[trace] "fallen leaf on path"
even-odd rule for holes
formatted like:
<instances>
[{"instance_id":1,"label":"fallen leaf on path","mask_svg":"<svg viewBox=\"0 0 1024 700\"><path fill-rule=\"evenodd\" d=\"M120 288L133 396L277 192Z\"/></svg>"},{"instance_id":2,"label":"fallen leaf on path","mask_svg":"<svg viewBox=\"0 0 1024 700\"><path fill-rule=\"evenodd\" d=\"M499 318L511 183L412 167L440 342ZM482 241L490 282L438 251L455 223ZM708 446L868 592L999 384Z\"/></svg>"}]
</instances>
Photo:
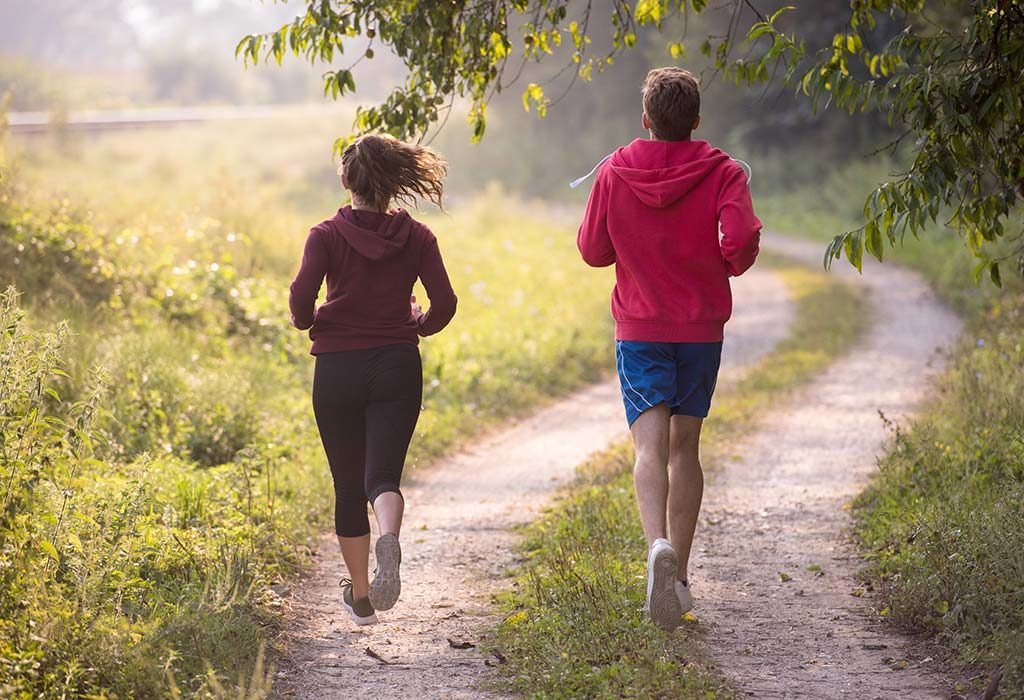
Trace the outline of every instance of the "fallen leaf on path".
<instances>
[{"instance_id":1,"label":"fallen leaf on path","mask_svg":"<svg viewBox=\"0 0 1024 700\"><path fill-rule=\"evenodd\" d=\"M862 649L869 650L880 650L887 649L888 645L883 643L877 644L866 643L868 644L862 644Z\"/></svg>"},{"instance_id":2,"label":"fallen leaf on path","mask_svg":"<svg viewBox=\"0 0 1024 700\"><path fill-rule=\"evenodd\" d=\"M792 580L792 576L784 572L779 572L778 575L781 582L788 582Z\"/></svg>"},{"instance_id":3,"label":"fallen leaf on path","mask_svg":"<svg viewBox=\"0 0 1024 700\"><path fill-rule=\"evenodd\" d=\"M365 648L365 654L370 657L380 662L381 664L388 665L391 663L385 659L378 654L369 647Z\"/></svg>"},{"instance_id":4,"label":"fallen leaf on path","mask_svg":"<svg viewBox=\"0 0 1024 700\"><path fill-rule=\"evenodd\" d=\"M851 591L851 595L858 598L863 596L865 592L866 591L862 588L856 588Z\"/></svg>"},{"instance_id":5,"label":"fallen leaf on path","mask_svg":"<svg viewBox=\"0 0 1024 700\"><path fill-rule=\"evenodd\" d=\"M455 641L448 637L448 643L451 648L463 650L473 648L476 646L472 642L466 641Z\"/></svg>"}]
</instances>

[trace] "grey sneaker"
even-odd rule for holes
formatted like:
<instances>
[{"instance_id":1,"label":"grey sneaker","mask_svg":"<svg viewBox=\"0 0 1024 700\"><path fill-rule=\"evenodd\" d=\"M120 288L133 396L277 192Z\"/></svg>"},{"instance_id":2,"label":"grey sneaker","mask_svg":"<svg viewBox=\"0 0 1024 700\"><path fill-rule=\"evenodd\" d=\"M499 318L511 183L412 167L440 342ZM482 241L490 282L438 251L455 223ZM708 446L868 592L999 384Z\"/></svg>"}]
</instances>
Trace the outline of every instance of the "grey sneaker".
<instances>
[{"instance_id":1,"label":"grey sneaker","mask_svg":"<svg viewBox=\"0 0 1024 700\"><path fill-rule=\"evenodd\" d=\"M388 610L392 608L399 598L401 587L399 569L401 561L401 550L398 538L394 533L387 533L378 538L375 548L377 568L375 577L370 585L369 600L376 610Z\"/></svg>"},{"instance_id":2,"label":"grey sneaker","mask_svg":"<svg viewBox=\"0 0 1024 700\"><path fill-rule=\"evenodd\" d=\"M665 631L672 631L681 624L682 608L675 586L678 568L677 557L670 543L666 540L659 538L651 546L648 557L648 569L647 596L645 608L654 624Z\"/></svg>"},{"instance_id":3,"label":"grey sneaker","mask_svg":"<svg viewBox=\"0 0 1024 700\"><path fill-rule=\"evenodd\" d=\"M674 584L677 596L679 600L682 614L685 614L693 609L694 603L692 593L690 586L677 579Z\"/></svg>"},{"instance_id":4,"label":"grey sneaker","mask_svg":"<svg viewBox=\"0 0 1024 700\"><path fill-rule=\"evenodd\" d=\"M351 581L343 578L340 584L343 590L343 596L342 598L343 606L349 613L356 625L361 626L376 624L378 621L375 610L367 598L355 599L353 595L353 589Z\"/></svg>"}]
</instances>

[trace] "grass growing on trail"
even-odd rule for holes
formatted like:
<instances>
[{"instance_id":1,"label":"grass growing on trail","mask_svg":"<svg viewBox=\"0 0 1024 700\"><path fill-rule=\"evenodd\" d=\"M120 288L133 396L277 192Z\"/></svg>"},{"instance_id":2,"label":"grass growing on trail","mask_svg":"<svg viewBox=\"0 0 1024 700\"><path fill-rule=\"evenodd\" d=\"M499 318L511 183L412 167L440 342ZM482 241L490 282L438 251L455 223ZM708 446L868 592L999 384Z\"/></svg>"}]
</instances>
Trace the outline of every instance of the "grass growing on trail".
<instances>
[{"instance_id":1,"label":"grass growing on trail","mask_svg":"<svg viewBox=\"0 0 1024 700\"><path fill-rule=\"evenodd\" d=\"M646 546L635 507L631 475L633 456L631 445L624 443L596 457L580 468L577 481L551 510L526 528L521 550L527 561L516 573L514 590L500 601L507 615L495 634L495 646L509 660L502 668L511 689L534 697L559 698L666 697L697 698L733 696L724 683L693 649L696 629L691 623L668 635L643 620ZM719 392L705 430L704 463L713 470L715 461L728 458L728 445L749 429L787 391L812 378L852 344L864 327L867 309L852 288L821 273L776 258L770 262L783 276L795 304L795 319L790 334L737 384Z\"/></svg>"},{"instance_id":2,"label":"grass growing on trail","mask_svg":"<svg viewBox=\"0 0 1024 700\"><path fill-rule=\"evenodd\" d=\"M932 634L965 664L1003 673L999 698L1024 699L1024 282L1013 271L1004 271L1004 289L997 289L986 280L976 287L969 276L974 262L955 233L938 228L911 242L891 257L920 271L965 319L965 334L952 350L948 369L938 381L936 395L908 428L897 431L872 483L855 503L856 533L870 562L865 574L881 590L882 614L903 627ZM882 173L860 166L836 174L843 187L822 186L777 197L767 206L790 217L793 230L815 231L823 238L855 226L859 207L848 193L866 191ZM988 674L975 674L981 690L988 681Z\"/></svg>"},{"instance_id":3,"label":"grass growing on trail","mask_svg":"<svg viewBox=\"0 0 1024 700\"><path fill-rule=\"evenodd\" d=\"M332 214L341 197L329 159L314 158L308 136L294 152L262 148L250 159L252 142L282 144L275 128L250 124L219 139L216 125L169 133L151 132L77 142L71 154L30 144L0 176L0 280L18 287L0 303L0 696L14 698L244 697L266 696L270 677L260 662L260 647L274 636L283 582L308 560L308 542L331 525L332 491L308 396L312 366L307 337L287 324L287 288L309 226ZM423 343L426 406L409 459L423 461L512 413L594 378L610 365L610 329L602 275L572 276L579 264L572 231L520 213L519 206L495 191L427 219L437 234L461 305L452 327ZM238 172L215 165L246 163Z\"/></svg>"}]
</instances>

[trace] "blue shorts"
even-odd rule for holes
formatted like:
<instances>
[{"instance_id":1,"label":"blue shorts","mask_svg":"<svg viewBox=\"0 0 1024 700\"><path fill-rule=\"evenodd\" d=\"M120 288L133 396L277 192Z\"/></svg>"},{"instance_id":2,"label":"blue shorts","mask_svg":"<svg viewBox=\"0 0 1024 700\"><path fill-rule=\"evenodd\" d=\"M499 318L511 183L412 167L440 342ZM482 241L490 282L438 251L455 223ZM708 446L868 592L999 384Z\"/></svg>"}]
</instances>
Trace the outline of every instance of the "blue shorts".
<instances>
[{"instance_id":1,"label":"blue shorts","mask_svg":"<svg viewBox=\"0 0 1024 700\"><path fill-rule=\"evenodd\" d=\"M673 415L684 415L704 418L708 415L720 365L722 342L688 343L625 341L616 341L616 357L621 390L628 424L632 424L643 412L663 402Z\"/></svg>"}]
</instances>

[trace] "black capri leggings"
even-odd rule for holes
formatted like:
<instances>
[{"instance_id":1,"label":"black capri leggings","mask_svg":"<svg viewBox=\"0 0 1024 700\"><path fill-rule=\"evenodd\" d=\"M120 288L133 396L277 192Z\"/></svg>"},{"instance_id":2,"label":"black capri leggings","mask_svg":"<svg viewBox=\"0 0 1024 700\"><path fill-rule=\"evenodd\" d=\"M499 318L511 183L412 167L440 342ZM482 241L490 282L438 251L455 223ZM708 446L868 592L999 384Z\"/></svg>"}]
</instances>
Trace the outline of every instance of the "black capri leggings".
<instances>
[{"instance_id":1,"label":"black capri leggings","mask_svg":"<svg viewBox=\"0 0 1024 700\"><path fill-rule=\"evenodd\" d=\"M407 450L419 416L422 396L422 367L418 348L410 344L398 344L368 349L323 353L316 358L312 397L316 421L332 474L336 501L335 516L336 534L346 537L357 537L370 533L366 504L387 491L401 494L399 486Z\"/></svg>"}]
</instances>

